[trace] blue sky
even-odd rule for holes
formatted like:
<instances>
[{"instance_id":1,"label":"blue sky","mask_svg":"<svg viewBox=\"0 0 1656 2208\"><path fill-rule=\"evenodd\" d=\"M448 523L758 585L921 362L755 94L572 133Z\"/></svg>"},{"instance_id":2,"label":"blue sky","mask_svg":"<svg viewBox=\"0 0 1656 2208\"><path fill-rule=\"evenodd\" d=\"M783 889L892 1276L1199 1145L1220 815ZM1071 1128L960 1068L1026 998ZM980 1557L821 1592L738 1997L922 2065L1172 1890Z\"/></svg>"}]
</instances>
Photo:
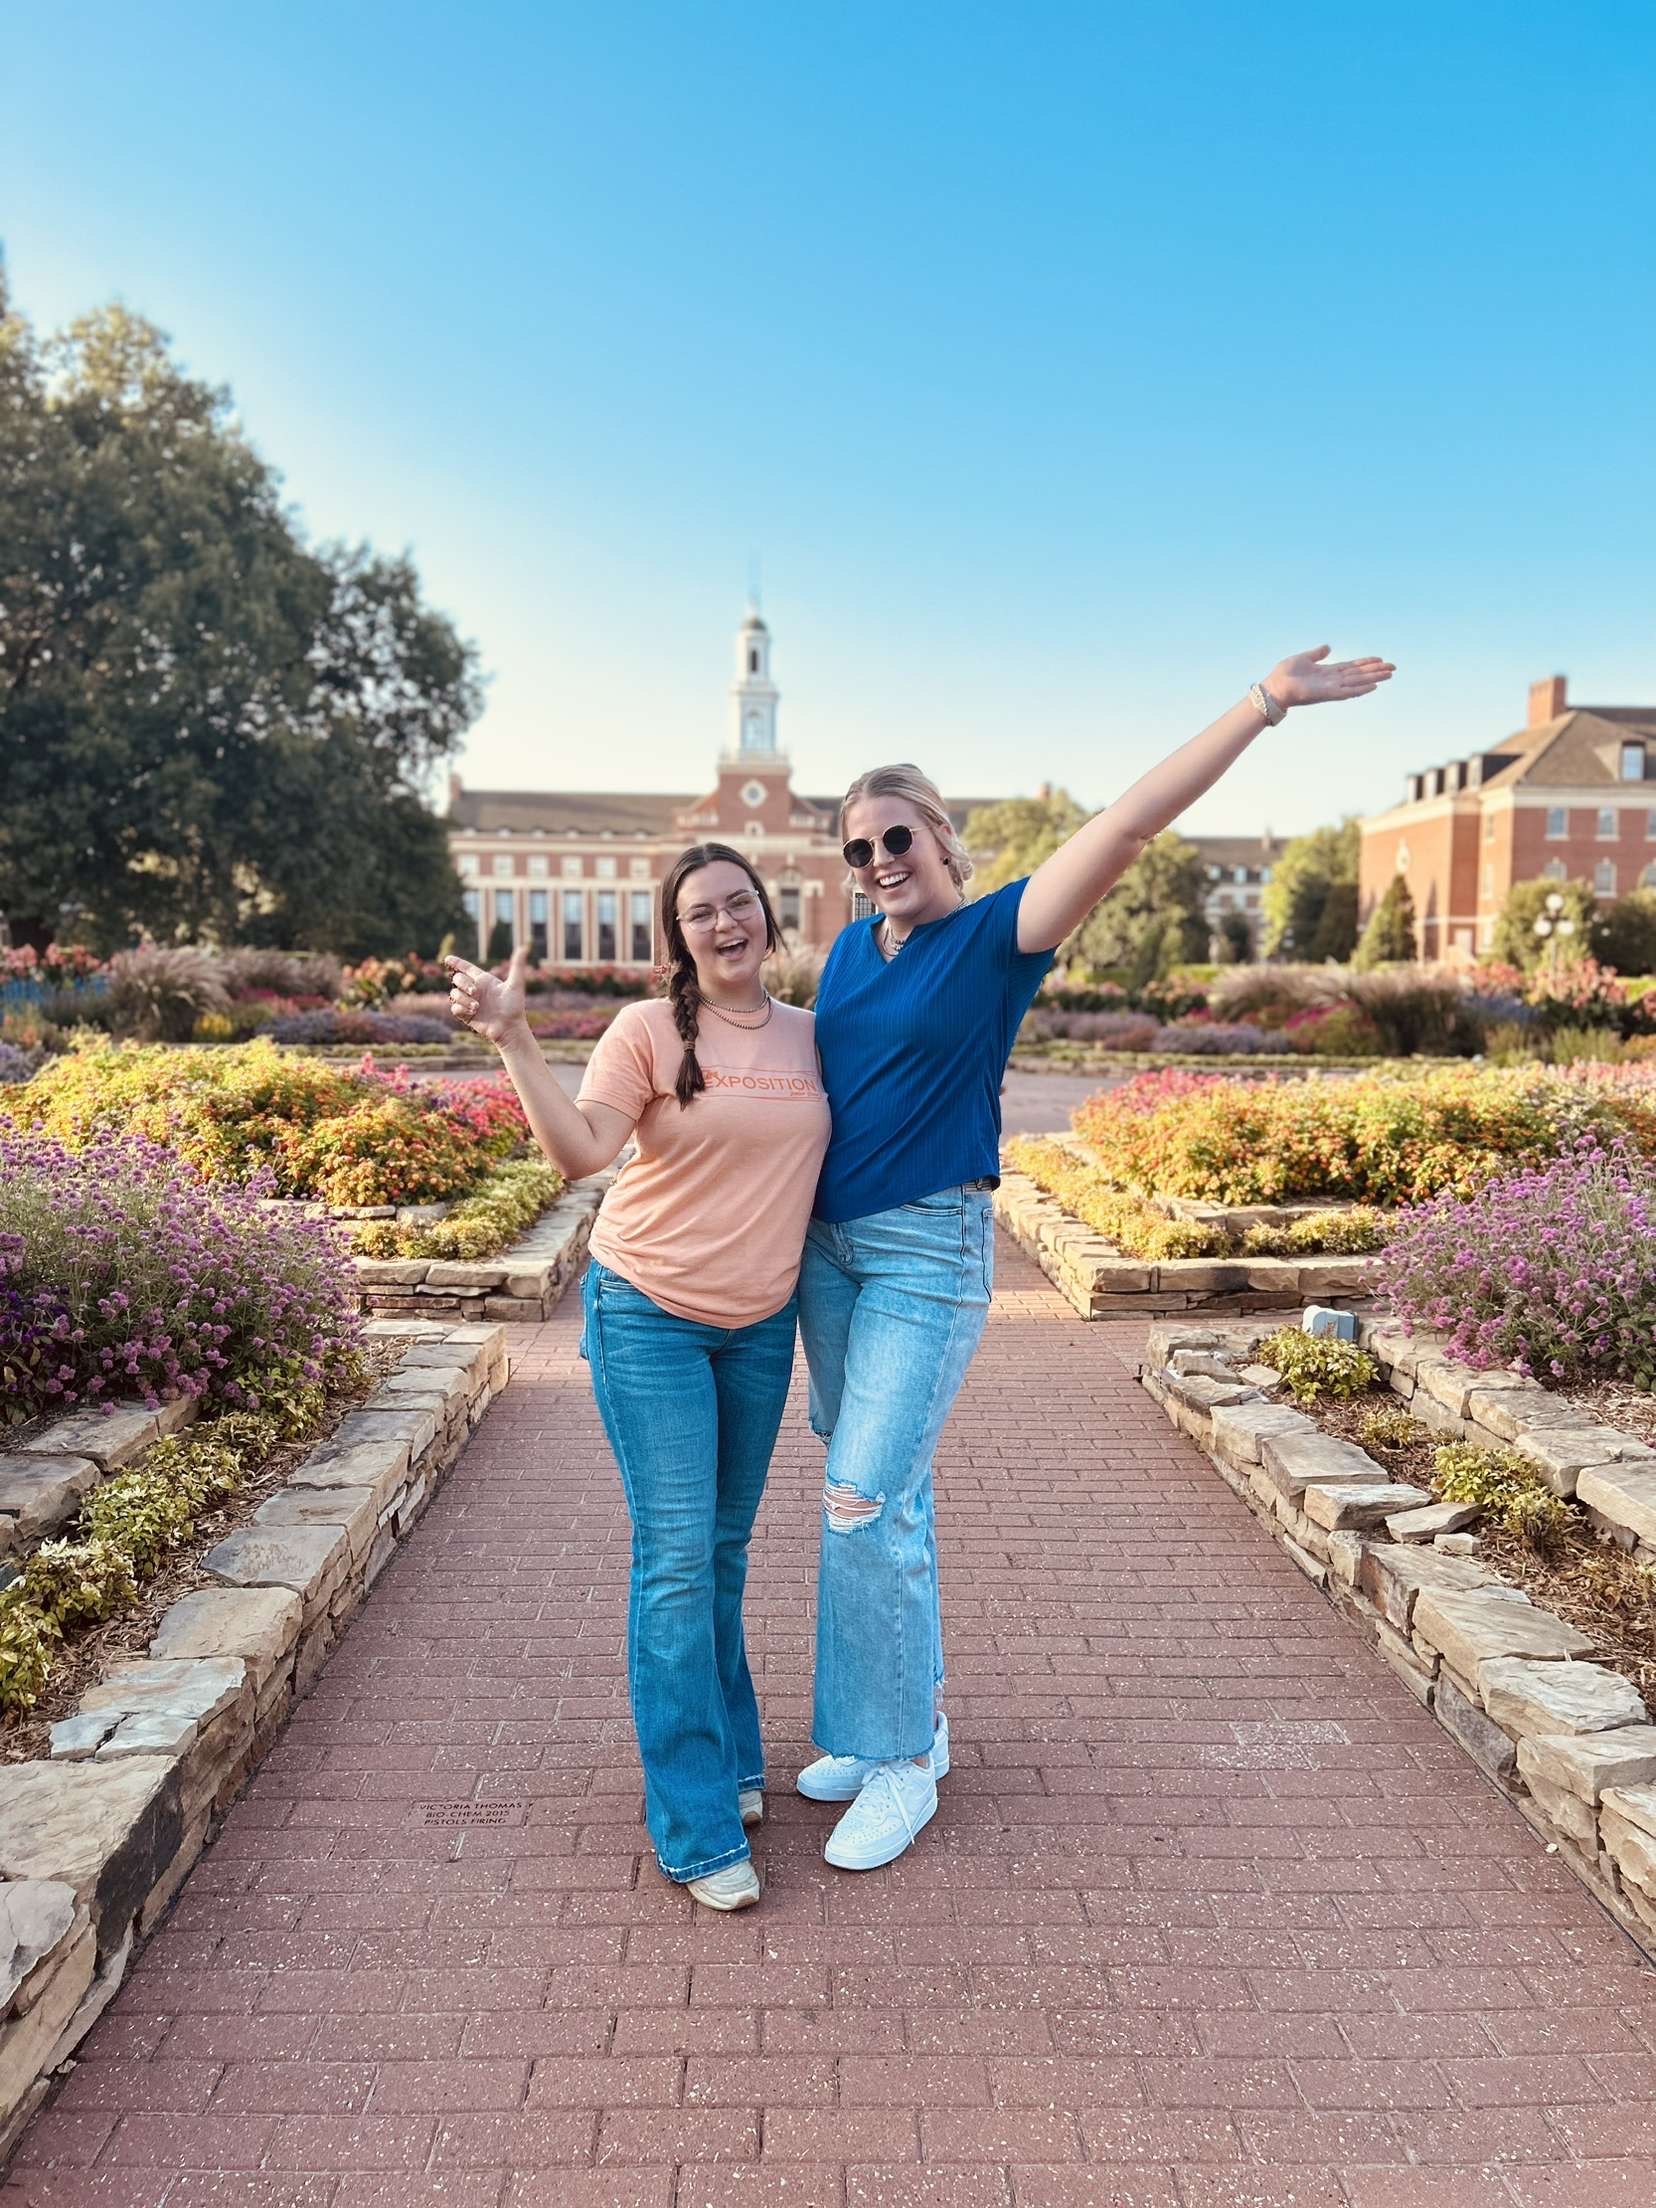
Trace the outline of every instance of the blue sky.
<instances>
[{"instance_id":1,"label":"blue sky","mask_svg":"<svg viewBox=\"0 0 1656 2208\"><path fill-rule=\"evenodd\" d=\"M1656 15L1645 5L1310 7L909 4L527 6L83 5L12 16L1 61L0 224L17 304L48 327L115 294L165 328L191 371L233 387L243 421L313 532L412 548L430 594L478 644L492 681L461 769L474 785L699 788L724 733L732 638L756 552L799 784L828 791L877 759L912 756L967 795L1062 782L1096 804L1233 699L1282 652L1320 641L1397 660L1392 690L1362 705L1293 716L1187 818L1193 828L1292 831L1394 799L1405 770L1493 740L1521 723L1529 679L1560 668L1583 701L1656 700L1652 361L1656 356Z\"/></svg>"}]
</instances>

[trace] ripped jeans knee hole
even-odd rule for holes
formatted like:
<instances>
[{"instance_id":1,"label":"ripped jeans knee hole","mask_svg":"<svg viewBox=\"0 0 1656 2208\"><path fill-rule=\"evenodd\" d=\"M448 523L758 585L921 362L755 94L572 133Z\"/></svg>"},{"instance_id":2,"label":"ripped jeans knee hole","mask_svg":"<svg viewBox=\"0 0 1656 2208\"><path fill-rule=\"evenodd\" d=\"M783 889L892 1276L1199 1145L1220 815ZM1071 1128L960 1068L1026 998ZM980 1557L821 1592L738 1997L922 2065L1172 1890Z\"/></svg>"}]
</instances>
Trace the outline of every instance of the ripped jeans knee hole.
<instances>
[{"instance_id":1,"label":"ripped jeans knee hole","mask_svg":"<svg viewBox=\"0 0 1656 2208\"><path fill-rule=\"evenodd\" d=\"M824 1520L829 1531L844 1534L852 1533L874 1522L879 1516L886 1499L883 1493L870 1499L850 1484L831 1482L824 1483L823 1500Z\"/></svg>"}]
</instances>

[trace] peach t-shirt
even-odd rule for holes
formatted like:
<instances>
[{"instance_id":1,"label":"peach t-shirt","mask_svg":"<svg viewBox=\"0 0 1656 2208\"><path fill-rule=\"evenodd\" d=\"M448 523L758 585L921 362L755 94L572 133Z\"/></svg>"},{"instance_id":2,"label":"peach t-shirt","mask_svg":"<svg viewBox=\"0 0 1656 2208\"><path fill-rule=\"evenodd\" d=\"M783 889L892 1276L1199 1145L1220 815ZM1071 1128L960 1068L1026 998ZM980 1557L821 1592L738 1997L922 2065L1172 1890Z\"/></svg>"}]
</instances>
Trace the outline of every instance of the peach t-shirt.
<instances>
[{"instance_id":1,"label":"peach t-shirt","mask_svg":"<svg viewBox=\"0 0 1656 2208\"><path fill-rule=\"evenodd\" d=\"M637 1150L604 1199L591 1238L593 1256L672 1314L725 1329L753 1324L782 1310L793 1293L831 1120L816 1057L813 1014L778 1002L767 1025L740 1030L703 1007L698 1026L697 1055L707 1087L682 1111L673 1092L683 1050L668 1001L655 999L626 1006L596 1045L579 1092L581 1099L615 1107L635 1117Z\"/></svg>"}]
</instances>

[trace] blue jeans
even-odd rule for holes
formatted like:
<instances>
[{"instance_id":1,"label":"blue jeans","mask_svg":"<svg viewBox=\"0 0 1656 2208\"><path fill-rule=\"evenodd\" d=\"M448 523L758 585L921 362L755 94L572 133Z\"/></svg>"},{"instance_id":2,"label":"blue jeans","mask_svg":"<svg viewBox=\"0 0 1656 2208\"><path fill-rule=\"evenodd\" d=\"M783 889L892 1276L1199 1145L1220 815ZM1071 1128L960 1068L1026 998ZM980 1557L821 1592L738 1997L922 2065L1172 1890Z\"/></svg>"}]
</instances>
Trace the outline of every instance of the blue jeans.
<instances>
[{"instance_id":1,"label":"blue jeans","mask_svg":"<svg viewBox=\"0 0 1656 2208\"><path fill-rule=\"evenodd\" d=\"M597 1407L619 1469L633 1529L627 1647L629 1691L644 1776L646 1822L661 1868L671 1880L684 1882L747 1858L750 1852L738 1811L738 1791L764 1785L759 1715L744 1642L742 1611L748 1547L792 1375L796 1303L753 1325L724 1330L676 1317L594 1259L585 1276L582 1351L590 1363Z\"/></svg>"},{"instance_id":2,"label":"blue jeans","mask_svg":"<svg viewBox=\"0 0 1656 2208\"><path fill-rule=\"evenodd\" d=\"M825 1753L890 1760L921 1755L931 1747L943 1661L932 1473L934 1449L984 1327L992 1287L993 1217L987 1192L959 1188L840 1225L813 1220L808 1232L799 1289L800 1324L810 1369L812 1427L828 1445L820 1555L813 1739Z\"/></svg>"}]
</instances>

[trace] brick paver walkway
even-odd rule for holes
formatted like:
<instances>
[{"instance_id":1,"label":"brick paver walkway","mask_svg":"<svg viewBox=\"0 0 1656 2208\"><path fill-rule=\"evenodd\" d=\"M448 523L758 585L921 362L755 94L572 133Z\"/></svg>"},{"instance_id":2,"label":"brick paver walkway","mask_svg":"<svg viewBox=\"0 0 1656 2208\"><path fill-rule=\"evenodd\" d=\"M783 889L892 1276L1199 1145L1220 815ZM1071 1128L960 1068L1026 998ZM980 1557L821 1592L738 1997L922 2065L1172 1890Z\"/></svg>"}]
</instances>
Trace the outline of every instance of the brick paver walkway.
<instances>
[{"instance_id":1,"label":"brick paver walkway","mask_svg":"<svg viewBox=\"0 0 1656 2208\"><path fill-rule=\"evenodd\" d=\"M756 1540L750 1615L777 1791L758 1852L769 1886L760 1911L708 1919L644 1862L620 1661L627 1527L576 1357L574 1304L519 1344L517 1377L210 1852L15 2163L5 2208L152 2208L237 2202L264 2208L564 2208L919 2208L1265 2208L1643 2208L1656 2198L1656 1976L1282 1556L1133 1383L1124 1330L1084 1326L1004 1247L1001 1296L940 1465L956 1767L923 1845L884 1874L830 1874L818 1853L832 1813L786 1791L805 1743L819 1457L795 1417L787 1430Z\"/></svg>"}]
</instances>

